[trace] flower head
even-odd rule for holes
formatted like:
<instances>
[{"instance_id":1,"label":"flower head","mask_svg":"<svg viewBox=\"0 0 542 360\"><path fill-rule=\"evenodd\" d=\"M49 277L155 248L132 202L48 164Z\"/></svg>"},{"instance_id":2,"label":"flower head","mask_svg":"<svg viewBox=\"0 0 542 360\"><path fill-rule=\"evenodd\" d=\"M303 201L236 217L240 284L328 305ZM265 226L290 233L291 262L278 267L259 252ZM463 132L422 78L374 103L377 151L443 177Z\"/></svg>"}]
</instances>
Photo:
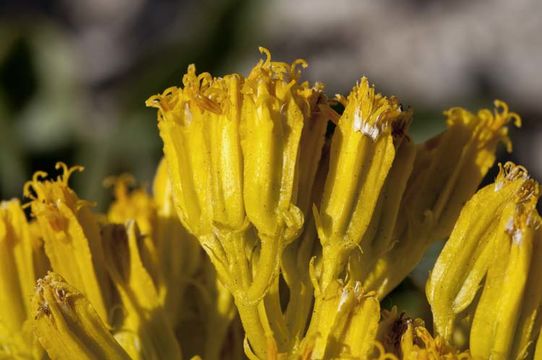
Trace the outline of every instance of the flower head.
<instances>
[{"instance_id":1,"label":"flower head","mask_svg":"<svg viewBox=\"0 0 542 360\"><path fill-rule=\"evenodd\" d=\"M32 316L33 311L30 301L33 291L33 284L37 279L38 274L35 264L39 262L41 244L32 231L18 199L9 201L0 202L0 357L25 357L40 356L42 351L33 338L32 333L28 327L28 321Z\"/></svg>"},{"instance_id":2,"label":"flower head","mask_svg":"<svg viewBox=\"0 0 542 360\"><path fill-rule=\"evenodd\" d=\"M494 356L500 358L517 358L524 355L529 342L525 337L530 337L532 343L534 334L523 333L523 338L514 336L517 328L525 328L532 319L533 299L540 305L540 297L533 294L527 297L529 286L535 286L532 276L538 272L533 250L537 246L536 240L540 219L535 207L539 194L538 184L530 178L523 167L508 163L503 166L495 182L478 191L463 209L451 235L436 263L427 286L427 296L433 311L436 331L448 341L459 346L466 346L457 342L458 332L464 331L459 325L463 318L470 318L466 337L470 339L470 349L474 357L487 358ZM529 304L524 315L522 310L524 302Z\"/></svg>"},{"instance_id":3,"label":"flower head","mask_svg":"<svg viewBox=\"0 0 542 360\"><path fill-rule=\"evenodd\" d=\"M103 259L103 252L98 218L90 210L92 203L80 199L68 185L69 178L74 171L81 171L82 167L77 167L68 168L64 163L57 163L56 168L63 171L55 180L47 180L46 172L36 172L32 180L26 183L24 189L25 196L31 200L30 205L33 215L36 219L43 237L45 250L54 271L62 275L68 282L82 291L89 299L104 322L108 322L108 305L111 300L111 295L109 291L109 280L106 274Z\"/></svg>"},{"instance_id":4,"label":"flower head","mask_svg":"<svg viewBox=\"0 0 542 360\"><path fill-rule=\"evenodd\" d=\"M33 324L35 333L51 358L60 359L76 358L81 359L96 359L96 358L125 360L130 358L115 340L104 323L88 301L78 290L66 283L62 277L54 273L50 273L42 279L38 280L35 294L32 301L36 312Z\"/></svg>"},{"instance_id":5,"label":"flower head","mask_svg":"<svg viewBox=\"0 0 542 360\"><path fill-rule=\"evenodd\" d=\"M417 146L407 132L414 112L401 106L396 98L379 94L364 76L346 98L340 95L329 101L321 85L300 80L306 61L274 62L268 49L260 49L264 56L247 75L235 74L215 77L189 66L181 84L149 99L146 105L158 108L158 126L165 150L150 193L125 175L112 180L114 199L106 215L93 214L90 202L80 199L67 183L71 174L81 168L58 163L61 174L55 180L40 171L23 188L33 217L28 221L18 200L0 203L0 357L43 359L42 346L50 358L173 359L189 358L240 359L243 351L249 359L521 359L542 357L542 281L542 221L536 208L540 188L523 167L510 163L503 164L494 183L476 190L493 163L499 142L511 149L508 127L521 124L518 116L497 100L494 111L483 109L474 114L459 107L445 111L447 130ZM448 237L425 286L434 327L425 327L425 322L397 310L381 309L381 300L411 273L431 244Z\"/></svg>"}]
</instances>

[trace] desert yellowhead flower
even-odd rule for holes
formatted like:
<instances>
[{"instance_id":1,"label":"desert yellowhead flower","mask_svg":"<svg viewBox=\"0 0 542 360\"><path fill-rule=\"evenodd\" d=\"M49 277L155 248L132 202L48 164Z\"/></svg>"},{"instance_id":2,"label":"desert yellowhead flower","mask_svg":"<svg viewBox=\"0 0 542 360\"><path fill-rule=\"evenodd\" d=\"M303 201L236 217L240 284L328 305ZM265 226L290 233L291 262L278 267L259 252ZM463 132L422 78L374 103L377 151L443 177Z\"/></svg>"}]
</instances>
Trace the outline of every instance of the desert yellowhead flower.
<instances>
[{"instance_id":1,"label":"desert yellowhead flower","mask_svg":"<svg viewBox=\"0 0 542 360\"><path fill-rule=\"evenodd\" d=\"M151 276L158 292L160 302L164 307L172 325L175 329L180 321L185 289L198 268L200 256L200 248L193 236L186 231L179 221L174 209L172 194L165 161L162 161L157 170L153 188L153 195L146 192L144 188L129 189L135 184L135 180L129 175L106 179L106 185L113 185L115 199L108 211L108 220L113 223L122 224L131 220L136 221L143 237L143 246L145 251L141 254L147 270Z\"/></svg>"},{"instance_id":2,"label":"desert yellowhead flower","mask_svg":"<svg viewBox=\"0 0 542 360\"><path fill-rule=\"evenodd\" d=\"M107 217L110 223L123 224L132 220L136 220L138 228L142 235L141 245L143 246L144 250L141 254L143 262L156 287L162 298L165 298L165 285L162 277L162 273L159 269L160 264L157 252L157 227L158 217L156 205L150 195L142 188L138 188L130 191L129 187L135 184L135 179L129 175L125 174L116 178L110 177L105 180L105 185L113 185L114 195L114 200L108 210Z\"/></svg>"},{"instance_id":3,"label":"desert yellowhead flower","mask_svg":"<svg viewBox=\"0 0 542 360\"><path fill-rule=\"evenodd\" d=\"M114 200L108 211L108 219L115 224L129 222L130 243L130 251L110 251L128 259L133 269L124 273L130 274L130 285L124 285L127 279L121 280L118 271L113 269L113 278L119 289L128 315L116 336L134 359L141 351L133 344L137 342L143 343L158 333L161 338L168 339L171 348L169 353L153 354L141 354L142 358L154 357L163 358L172 358L174 349L171 330L177 330L187 334L195 330L183 331L183 319L191 315L187 307L193 302L189 299L185 301L185 289L195 282L195 272L199 269L201 253L199 244L182 226L174 210L171 185L168 177L165 161L162 161L157 170L153 188L153 195L148 194L143 188L130 189L135 180L128 175L107 179L106 184L114 186ZM209 278L202 281L198 289L204 292L205 315L203 332L213 335L204 337L205 358L218 359L230 322L226 319L232 319L235 314L235 309L229 291L215 288L223 286L214 279ZM108 239L104 244L120 249L126 248L126 236L122 226L106 226L103 231L104 235ZM157 332L156 325L154 330L146 325L149 319L143 319L152 316L155 320L159 317L168 321L170 326L162 324L163 332ZM152 301L145 304L133 303L139 296L126 296L126 292L145 294ZM138 246L134 246L133 218L141 227ZM163 346L149 344L143 347L155 352L163 350ZM191 349L198 347L192 343L179 339ZM214 277L209 272L208 265L204 271L207 277ZM152 273L152 286L148 281ZM129 315L139 312L138 317ZM116 261L120 264L128 261ZM212 296L206 292L213 292Z\"/></svg>"},{"instance_id":4,"label":"desert yellowhead flower","mask_svg":"<svg viewBox=\"0 0 542 360\"><path fill-rule=\"evenodd\" d=\"M123 311L125 315L119 330L116 335L117 339L130 355L131 359L181 359L181 352L171 324L167 319L154 282L143 262L143 255L147 250L144 243L144 238L140 233L135 222L130 220L126 228L122 225L108 225L103 228L105 263L112 280L120 296Z\"/></svg>"},{"instance_id":5,"label":"desert yellowhead flower","mask_svg":"<svg viewBox=\"0 0 542 360\"><path fill-rule=\"evenodd\" d=\"M323 249L323 267L320 285L323 291L342 271L353 249L365 246L362 242L369 226L377 205L388 206L379 202L379 196L385 185L396 156L397 150L405 136L411 113L402 111L401 106L395 98L387 98L376 92L365 77L359 83L344 102L345 110L338 122L332 141L329 169L319 210L315 213L319 235ZM393 174L393 180L398 182L388 186L401 188L401 183L406 181L407 177L402 174ZM408 164L414 159L411 155L402 160ZM388 209L388 213L393 218L394 209ZM394 225L392 220L388 225Z\"/></svg>"},{"instance_id":6,"label":"desert yellowhead flower","mask_svg":"<svg viewBox=\"0 0 542 360\"><path fill-rule=\"evenodd\" d=\"M317 334L313 339L309 337L305 339L305 346L310 346L312 358L317 359L344 358L344 357L364 359L373 353L373 347L375 342L380 314L380 304L373 294L364 294L360 283L358 282L353 285L341 286L335 281L328 288L320 309L321 313Z\"/></svg>"},{"instance_id":7,"label":"desert yellowhead flower","mask_svg":"<svg viewBox=\"0 0 542 360\"><path fill-rule=\"evenodd\" d=\"M33 299L33 306L37 310L33 324L36 335L52 359L105 359L118 360L131 359L128 355L116 341L86 298L76 289L65 282L63 278L54 273L50 273L38 282L36 288L36 293Z\"/></svg>"},{"instance_id":8,"label":"desert yellowhead flower","mask_svg":"<svg viewBox=\"0 0 542 360\"><path fill-rule=\"evenodd\" d=\"M401 184L406 182L409 174L399 174L391 171L396 158L401 159L407 169L413 160L413 153L406 132L411 116L410 111L403 111L396 98L387 98L376 92L365 77L352 91L347 99L340 99L346 107L340 118L332 140L329 166L319 210L315 210L316 224L322 247L322 257L319 276L314 276L316 301L307 336L314 336L324 328L328 327L330 322L325 303L331 289L337 286L337 282L344 279L343 274L350 256L355 252L361 251L369 244L364 243L374 212L383 206L390 207L386 215L391 219L382 219L392 226L398 205L393 196L389 196L390 201L385 204L378 199L392 173L393 184L388 187L401 188ZM354 288L361 288L361 284L356 276L354 269L350 269L348 279ZM348 342L345 338L334 340L339 344ZM398 149L407 156L398 156Z\"/></svg>"},{"instance_id":9,"label":"desert yellowhead flower","mask_svg":"<svg viewBox=\"0 0 542 360\"><path fill-rule=\"evenodd\" d=\"M80 199L68 185L69 176L75 171L81 171L82 167L74 167L70 169L63 163L58 163L56 167L64 172L54 180L46 180L47 173L41 172L36 172L32 180L25 184L24 193L26 197L31 199L31 209L39 224L45 245L45 250L54 271L65 277L68 282L80 290L89 299L104 322L108 323L109 319L108 309L111 299L109 288L110 284L103 261L103 251L99 224L96 215L91 212L89 202Z\"/></svg>"},{"instance_id":10,"label":"desert yellowhead flower","mask_svg":"<svg viewBox=\"0 0 542 360\"><path fill-rule=\"evenodd\" d=\"M235 327L232 295L246 333L244 349L248 358L328 359L332 358L393 359L528 358L542 354L541 319L542 299L539 216L535 209L539 186L527 177L525 169L506 163L494 184L479 191L463 209L457 222L458 213L494 161L497 143L507 141L507 124L520 119L499 102L494 113L484 110L474 114L458 108L448 111L448 129L441 135L417 147L407 134L412 112L403 110L396 99L379 95L364 77L347 98L337 98L346 108L340 117L332 110L319 85L311 86L299 81L301 60L288 64L271 61L269 52L266 59L259 62L247 77L236 74L214 79L210 74L197 75L191 65L180 88L171 88L147 102L159 108L159 127L164 143L166 165L159 166L152 196L140 189L128 192L126 182L117 182L116 199L108 214L109 221L92 213L88 202L79 199L66 183L72 170L61 164L64 173L55 180L44 180L41 172L24 188L40 230L26 222L19 207L14 217L6 204L0 218L0 285L15 296L0 296L9 309L0 309L0 355L17 353L21 346L32 345L32 338L25 336L26 318L30 316L33 331L51 358L181 358L178 342L191 343L189 354L200 353L211 359L223 357L222 340ZM438 260L426 290L434 315L435 334L431 334L420 320L380 310L379 300L410 272L433 240L447 237L455 222L453 234ZM53 269L67 280L53 273L38 281L31 310L22 298L37 274L45 270L47 262L40 260L40 237ZM201 292L204 305L183 296L185 277ZM204 311L199 320L206 325L187 328L186 322L195 305ZM214 265L203 260L184 229L196 236ZM337 124L329 149L324 143L329 119ZM25 233L33 240L31 262L27 250ZM201 334L208 339L190 341L189 332ZM14 330L4 337L7 322ZM226 347L239 349L240 340Z\"/></svg>"},{"instance_id":11,"label":"desert yellowhead flower","mask_svg":"<svg viewBox=\"0 0 542 360\"><path fill-rule=\"evenodd\" d=\"M153 198L157 211L157 221L155 233L159 264L165 285L164 306L169 315L173 320L174 324L178 324L182 316L183 302L186 289L200 265L201 249L195 238L181 224L175 211L171 183L167 174L167 164L163 159L158 166L153 185Z\"/></svg>"},{"instance_id":12,"label":"desert yellowhead flower","mask_svg":"<svg viewBox=\"0 0 542 360\"><path fill-rule=\"evenodd\" d=\"M28 325L28 321L32 316L33 311L30 302L33 291L33 284L37 278L36 266L41 260L40 244L38 239L32 231L18 200L12 200L0 203L0 358L7 357L16 357L37 358L41 357L41 351L33 339L32 332Z\"/></svg>"},{"instance_id":13,"label":"desert yellowhead flower","mask_svg":"<svg viewBox=\"0 0 542 360\"><path fill-rule=\"evenodd\" d=\"M532 348L540 328L540 321L535 318L542 304L539 279L541 269L539 259L534 257L540 253L540 220L535 208L539 193L538 184L530 178L522 167L507 162L502 168L496 182L480 190L464 207L452 234L436 263L427 286L427 295L433 311L436 331L448 341L459 346L466 346L462 341L467 336L472 355L476 358L521 359L533 353ZM466 326L467 334L462 336L461 332Z\"/></svg>"},{"instance_id":14,"label":"desert yellowhead flower","mask_svg":"<svg viewBox=\"0 0 542 360\"><path fill-rule=\"evenodd\" d=\"M2 267L0 274L2 278L0 282L1 289L0 294L2 314L1 317L3 325L10 331L20 331L30 309L29 296L33 293L32 288L28 286L33 283L35 279L32 257L32 240L28 224L22 209L18 200L13 200L8 202L2 202L0 209L0 244L1 248L0 253L2 256L0 263Z\"/></svg>"},{"instance_id":15,"label":"desert yellowhead flower","mask_svg":"<svg viewBox=\"0 0 542 360\"><path fill-rule=\"evenodd\" d=\"M513 119L519 126L519 118L499 102L495 115L485 109L474 115L460 108L448 111L448 128L445 133L416 148L406 133L412 113L403 110L396 99L382 96L363 78L347 99L338 98L346 107L340 118L321 103L327 101L319 94L319 88L311 88L299 83L295 65L271 62L269 58L258 63L247 79L238 74L215 79L208 74L196 75L192 66L183 80L184 88L170 88L163 94L149 99L148 104L159 108L159 125L179 216L188 229L198 237L217 269L220 278L234 294L250 344L247 353L260 357L278 352L298 351L303 331L312 300L306 296L308 273L314 287L316 301L304 347L331 322L334 316L328 316L325 305L334 288L363 287L376 290L376 297L382 297L408 275L432 241L448 235L462 205L473 193L495 158L496 145L501 141L507 142L507 124ZM339 122L332 141L330 159L319 164L321 177L326 180L320 195L312 193L317 166L305 161L298 143L314 144L313 151L319 160L322 147L323 124L328 118ZM282 310L278 271L278 257L288 243L292 243L284 254L280 275L291 288L286 313ZM315 120L316 106L322 115L305 143L303 137L309 119ZM312 249L315 225L322 244L322 255ZM301 240L295 241L301 220L310 219ZM295 259L306 265L313 253L318 256L310 261L309 271L293 267ZM316 225L312 222L308 209L311 201L320 203L315 213ZM347 339L335 337L333 341L346 346ZM317 340L315 349L327 347ZM328 350L317 350L318 357ZM292 315L292 308L299 316Z\"/></svg>"},{"instance_id":16,"label":"desert yellowhead flower","mask_svg":"<svg viewBox=\"0 0 542 360\"><path fill-rule=\"evenodd\" d=\"M454 108L445 112L447 119L447 129L441 134L423 144L418 146L411 174L401 196L399 214L393 228L390 238L384 237L387 248L381 248L375 253L371 247L365 249L365 254L361 256L361 273L366 288L377 291L381 298L401 282L413 269L430 245L436 240L445 239L449 234L462 206L474 193L478 185L494 162L497 145L502 141L511 152L511 145L508 135L508 124L512 122L517 126L521 124L518 115L508 111L507 105L497 100L494 112L484 109L475 114L460 108ZM372 242L377 244L382 240L377 236ZM410 170L399 171L403 176Z\"/></svg>"},{"instance_id":17,"label":"desert yellowhead flower","mask_svg":"<svg viewBox=\"0 0 542 360\"><path fill-rule=\"evenodd\" d=\"M173 318L176 330L180 330L182 335L177 337L187 351L194 349L201 351L204 359L218 359L225 356L222 350L236 312L231 294L217 278L215 268L207 261L202 261L202 251L194 236L187 232L180 222L175 211L171 182L167 173L167 167L166 160L162 159L157 169L153 185L153 197L158 213L158 220L156 232L156 239L161 271L165 281L166 295L164 306L169 319ZM187 309L195 303L198 309L204 313L203 319L197 319L203 323L203 336L194 331L194 327L187 325L184 321L191 315ZM240 345L230 347L232 359L236 359L241 351ZM198 289L199 298L187 291L187 286L192 286ZM192 336L201 338L195 345ZM188 353L198 353L194 350ZM233 331L234 335L238 332Z\"/></svg>"},{"instance_id":18,"label":"desert yellowhead flower","mask_svg":"<svg viewBox=\"0 0 542 360\"><path fill-rule=\"evenodd\" d=\"M301 60L290 64L272 62L268 50L261 50L266 52L267 59L258 63L246 79L239 75L229 75L222 78L213 78L207 73L196 76L194 67L190 67L183 80L184 88L169 88L163 95L150 98L147 105L159 107L159 126L172 183L177 210L184 225L198 238L217 269L219 277L234 296L249 339L257 354L263 355L272 332L267 316L257 309L257 304L265 295L278 273L280 256L285 246L294 240L302 228L304 215L296 205L299 181L302 177L310 188L316 170L316 164L307 163L305 172L300 176L299 159L304 125L310 122L314 114L319 112L321 87L299 82L298 65L306 65ZM322 131L305 131L306 136L319 136ZM312 196L309 188L303 191L305 197Z\"/></svg>"}]
</instances>

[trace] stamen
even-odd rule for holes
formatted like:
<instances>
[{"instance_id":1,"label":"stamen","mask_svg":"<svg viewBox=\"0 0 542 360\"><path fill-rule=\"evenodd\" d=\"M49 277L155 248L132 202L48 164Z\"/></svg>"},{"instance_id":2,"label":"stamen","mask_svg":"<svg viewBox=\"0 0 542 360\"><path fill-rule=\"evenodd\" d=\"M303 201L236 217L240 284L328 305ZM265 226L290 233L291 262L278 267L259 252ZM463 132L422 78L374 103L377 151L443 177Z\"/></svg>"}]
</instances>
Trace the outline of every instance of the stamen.
<instances>
[{"instance_id":1,"label":"stamen","mask_svg":"<svg viewBox=\"0 0 542 360\"><path fill-rule=\"evenodd\" d=\"M404 128L409 123L410 117L410 112L403 114L398 101L394 97L388 98L376 93L374 87L370 85L366 77L362 77L361 80L352 91L346 100L340 95L336 96L337 101L346 106L343 116L353 116L352 121L352 125L353 131L360 132L375 141L385 132L393 132L396 137L404 133Z\"/></svg>"},{"instance_id":2,"label":"stamen","mask_svg":"<svg viewBox=\"0 0 542 360\"><path fill-rule=\"evenodd\" d=\"M508 161L504 165L500 163L498 164L499 172L496 178L495 183L495 191L499 191L503 187L505 183L515 181L513 180L521 179L525 180L529 179L529 175L527 169L521 165L517 165L512 162Z\"/></svg>"}]
</instances>

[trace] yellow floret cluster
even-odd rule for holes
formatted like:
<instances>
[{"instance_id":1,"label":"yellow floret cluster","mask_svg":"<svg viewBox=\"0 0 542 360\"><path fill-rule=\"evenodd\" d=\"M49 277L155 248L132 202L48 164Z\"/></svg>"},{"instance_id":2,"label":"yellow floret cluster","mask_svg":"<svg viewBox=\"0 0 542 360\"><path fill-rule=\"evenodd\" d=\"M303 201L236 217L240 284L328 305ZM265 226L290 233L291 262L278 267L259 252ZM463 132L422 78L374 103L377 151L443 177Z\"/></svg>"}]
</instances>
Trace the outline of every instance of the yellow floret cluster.
<instances>
[{"instance_id":1,"label":"yellow floret cluster","mask_svg":"<svg viewBox=\"0 0 542 360\"><path fill-rule=\"evenodd\" d=\"M521 165L503 163L495 182L479 189L480 183L495 162L499 143L512 150L508 126L520 126L520 117L498 100L493 111L486 109L473 113L459 107L445 111L445 131L418 145L408 134L415 112L402 106L397 98L384 96L363 76L347 96L326 97L323 84L301 81L301 69L308 66L302 59L289 63L272 61L270 51L261 49L265 56L246 77L237 73L217 78L189 67L180 85L148 99L147 106L158 108L158 127L165 155L157 168L152 189L140 188L128 174L104 181L113 188L114 199L106 213L97 213L92 202L80 198L69 186L69 177L83 168L57 164L57 178L39 171L24 186L25 203L15 199L0 204L0 359L348 359L542 359L542 228L537 208L539 186ZM432 325L396 309L381 309L381 301L414 270L430 246L439 241L446 242L426 282L426 296L432 312Z\"/></svg>"}]
</instances>

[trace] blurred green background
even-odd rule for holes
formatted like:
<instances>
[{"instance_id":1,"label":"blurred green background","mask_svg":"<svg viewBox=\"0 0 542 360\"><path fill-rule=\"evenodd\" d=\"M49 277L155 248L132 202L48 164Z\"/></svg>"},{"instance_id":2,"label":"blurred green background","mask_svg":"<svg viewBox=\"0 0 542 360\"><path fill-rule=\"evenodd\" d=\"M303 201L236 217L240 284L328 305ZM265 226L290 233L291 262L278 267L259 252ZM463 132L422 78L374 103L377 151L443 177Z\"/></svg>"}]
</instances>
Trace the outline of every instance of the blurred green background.
<instances>
[{"instance_id":1,"label":"blurred green background","mask_svg":"<svg viewBox=\"0 0 542 360\"><path fill-rule=\"evenodd\" d=\"M383 93L395 95L415 110L414 136L419 142L445 128L441 110L460 104L473 110L491 106L494 98L503 99L524 118L524 129L512 132L515 154L502 157L525 164L538 179L542 179L542 125L539 119L542 113L542 2L536 0L452 1L407 0L399 2L389 1L257 0L65 0L49 1L27 0L0 0L0 198L22 197L22 184L37 170L53 172L56 161L85 165L85 174L74 176L72 183L82 198L97 201L102 210L107 203L108 191L102 185L102 179L109 175L130 172L143 183L150 183L162 150L156 127L155 110L145 108L144 100L169 86L178 84L188 64L195 63L199 70L219 75L229 72L246 72L261 57L256 48L260 45L270 48L274 58L289 61L301 57L308 60L307 79L325 81L330 96L338 92L346 94L361 75L367 75ZM416 276L384 302L384 306L398 303L419 313L423 307L423 297L412 296L431 263L430 255Z\"/></svg>"}]
</instances>

